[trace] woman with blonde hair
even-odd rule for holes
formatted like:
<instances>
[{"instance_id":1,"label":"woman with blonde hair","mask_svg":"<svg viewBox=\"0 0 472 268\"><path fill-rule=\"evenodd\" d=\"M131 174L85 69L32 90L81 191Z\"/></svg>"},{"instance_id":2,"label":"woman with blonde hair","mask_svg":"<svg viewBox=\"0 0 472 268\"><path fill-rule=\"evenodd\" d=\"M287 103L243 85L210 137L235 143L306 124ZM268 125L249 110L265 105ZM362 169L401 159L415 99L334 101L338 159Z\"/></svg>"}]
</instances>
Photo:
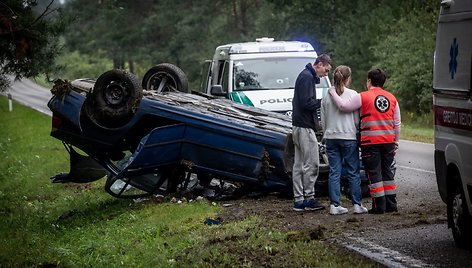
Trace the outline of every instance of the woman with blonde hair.
<instances>
[{"instance_id":1,"label":"woman with blonde hair","mask_svg":"<svg viewBox=\"0 0 472 268\"><path fill-rule=\"evenodd\" d=\"M347 113L340 111L330 97L327 96L323 98L321 108L321 122L324 132L329 163L329 182L330 214L335 215L344 214L348 212L347 208L341 206L341 188L340 183L342 170L344 167L349 183L350 195L354 213L359 214L365 213L369 210L362 205L361 184L359 170L359 146L357 137L359 122L359 110ZM337 94L343 99L348 99L352 96L357 94L357 92L349 88L351 80L351 70L348 66L340 65L334 71L333 76L334 88Z\"/></svg>"}]
</instances>

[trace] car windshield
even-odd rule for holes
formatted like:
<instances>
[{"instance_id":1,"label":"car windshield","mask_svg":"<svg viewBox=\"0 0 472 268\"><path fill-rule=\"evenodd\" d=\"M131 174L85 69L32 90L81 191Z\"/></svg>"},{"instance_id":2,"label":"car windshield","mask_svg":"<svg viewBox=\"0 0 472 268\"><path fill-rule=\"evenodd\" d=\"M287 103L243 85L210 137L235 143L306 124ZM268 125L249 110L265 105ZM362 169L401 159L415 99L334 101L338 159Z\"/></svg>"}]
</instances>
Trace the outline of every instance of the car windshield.
<instances>
[{"instance_id":1,"label":"car windshield","mask_svg":"<svg viewBox=\"0 0 472 268\"><path fill-rule=\"evenodd\" d=\"M235 91L252 90L277 89L293 89L295 85L295 82L299 74L307 63L313 62L312 58L301 58L274 58L256 59L238 60L234 61L233 69L234 73L234 87ZM319 88L327 88L328 86L326 77L325 79L321 79L321 84L316 86Z\"/></svg>"}]
</instances>

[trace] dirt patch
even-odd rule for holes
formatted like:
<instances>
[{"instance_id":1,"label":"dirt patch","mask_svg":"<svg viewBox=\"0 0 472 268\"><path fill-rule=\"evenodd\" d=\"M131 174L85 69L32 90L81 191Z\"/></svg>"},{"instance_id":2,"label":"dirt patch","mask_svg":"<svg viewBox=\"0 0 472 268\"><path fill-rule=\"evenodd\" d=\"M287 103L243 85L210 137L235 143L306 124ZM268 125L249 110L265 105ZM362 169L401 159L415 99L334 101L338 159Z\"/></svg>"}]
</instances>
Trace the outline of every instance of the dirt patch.
<instances>
[{"instance_id":1,"label":"dirt patch","mask_svg":"<svg viewBox=\"0 0 472 268\"><path fill-rule=\"evenodd\" d=\"M422 227L432 224L446 224L446 206L441 200L435 184L430 176L417 177L407 174L398 177L397 181L399 186L397 194L398 212L379 215L365 214L353 214L353 209L347 196L342 195L342 205L350 210L348 214L334 216L329 214L329 200L327 196L317 198L327 209L320 211L307 211L297 212L292 210L293 200L277 195L269 195L261 196L256 193L223 201L212 201L218 203L223 209L216 219L223 224L243 220L252 216L260 217L263 227L285 233L287 241L319 241L331 248L333 252L345 255L349 254L352 261L356 259L371 263L373 267L382 266L345 248L342 244L351 243L350 238L356 237L361 238L376 237L388 230L398 230L418 226ZM257 251L251 252L252 256L246 256L246 251L242 251L234 241L234 237L220 241L215 241L225 246L233 255L248 258L253 261L267 259L268 253L264 251ZM371 198L363 198L363 206L371 209ZM279 252L277 256L285 259L287 256ZM271 264L278 263L274 260L274 256L270 256ZM256 262L261 264L266 262Z\"/></svg>"},{"instance_id":2,"label":"dirt patch","mask_svg":"<svg viewBox=\"0 0 472 268\"><path fill-rule=\"evenodd\" d=\"M418 225L427 224L442 223L446 223L446 206L439 202L428 202L428 200L420 197L406 199L398 202L398 212L390 213L379 215L363 214L359 215L352 212L352 207L349 200L344 200L342 204L350 210L348 214L334 216L329 214L328 210L329 206L329 201L327 197L317 198L327 209L319 211L296 212L292 210L292 200L269 195L264 197L256 198L243 198L236 200L222 201L218 202L223 206L223 210L219 217L223 223L228 222L241 220L253 215L257 215L263 219L264 224L268 227L287 232L294 231L302 231L306 232L310 235L316 232L316 236L323 237L327 239L339 237L342 233L352 233L375 232L381 229L389 229L406 228ZM371 203L370 198L363 198L363 205L370 209Z\"/></svg>"}]
</instances>

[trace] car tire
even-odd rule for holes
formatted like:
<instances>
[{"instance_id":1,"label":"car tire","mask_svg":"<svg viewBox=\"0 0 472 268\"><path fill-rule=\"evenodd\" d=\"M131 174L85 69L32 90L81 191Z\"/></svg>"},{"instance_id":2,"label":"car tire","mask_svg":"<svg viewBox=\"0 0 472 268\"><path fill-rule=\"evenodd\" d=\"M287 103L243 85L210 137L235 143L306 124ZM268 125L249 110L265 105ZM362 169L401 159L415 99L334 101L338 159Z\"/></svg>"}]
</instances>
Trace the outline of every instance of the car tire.
<instances>
[{"instance_id":1,"label":"car tire","mask_svg":"<svg viewBox=\"0 0 472 268\"><path fill-rule=\"evenodd\" d=\"M93 123L104 128L118 128L124 126L132 117L136 111L142 98L142 90L137 79L133 74L123 70L110 70L99 76L95 83L92 92L87 97L85 103L85 110L87 115Z\"/></svg>"},{"instance_id":2,"label":"car tire","mask_svg":"<svg viewBox=\"0 0 472 268\"><path fill-rule=\"evenodd\" d=\"M450 189L447 201L447 215L449 226L451 227L454 240L457 247L462 248L470 248L472 245L472 218L468 211L465 197L461 182L459 175L455 175L454 185Z\"/></svg>"},{"instance_id":3,"label":"car tire","mask_svg":"<svg viewBox=\"0 0 472 268\"><path fill-rule=\"evenodd\" d=\"M148 70L144 76L142 82L142 88L145 90L154 92L158 93L169 92L182 92L189 93L188 79L185 73L178 67L172 64L167 63L163 63L155 66Z\"/></svg>"}]
</instances>

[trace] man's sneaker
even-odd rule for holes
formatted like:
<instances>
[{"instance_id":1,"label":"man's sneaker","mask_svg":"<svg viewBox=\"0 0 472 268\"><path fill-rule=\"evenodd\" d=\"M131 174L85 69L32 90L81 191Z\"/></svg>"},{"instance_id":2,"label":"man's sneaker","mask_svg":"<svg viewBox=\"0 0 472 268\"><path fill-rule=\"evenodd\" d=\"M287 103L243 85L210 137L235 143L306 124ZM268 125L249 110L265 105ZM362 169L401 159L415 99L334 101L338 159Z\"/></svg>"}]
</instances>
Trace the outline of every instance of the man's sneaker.
<instances>
[{"instance_id":1,"label":"man's sneaker","mask_svg":"<svg viewBox=\"0 0 472 268\"><path fill-rule=\"evenodd\" d=\"M304 201L306 202L304 203L305 207L304 209L310 211L322 210L326 208L316 200L317 199L312 198Z\"/></svg>"},{"instance_id":2,"label":"man's sneaker","mask_svg":"<svg viewBox=\"0 0 472 268\"><path fill-rule=\"evenodd\" d=\"M296 202L296 200L293 205L293 210L296 211L304 211L305 209L305 203L304 201L300 201Z\"/></svg>"},{"instance_id":3,"label":"man's sneaker","mask_svg":"<svg viewBox=\"0 0 472 268\"><path fill-rule=\"evenodd\" d=\"M363 206L358 204L354 204L354 214L363 214L368 212L368 209L367 208Z\"/></svg>"},{"instance_id":4,"label":"man's sneaker","mask_svg":"<svg viewBox=\"0 0 472 268\"><path fill-rule=\"evenodd\" d=\"M341 206L336 206L332 204L330 206L330 214L333 215L337 215L344 214L348 213L348 209Z\"/></svg>"}]
</instances>

